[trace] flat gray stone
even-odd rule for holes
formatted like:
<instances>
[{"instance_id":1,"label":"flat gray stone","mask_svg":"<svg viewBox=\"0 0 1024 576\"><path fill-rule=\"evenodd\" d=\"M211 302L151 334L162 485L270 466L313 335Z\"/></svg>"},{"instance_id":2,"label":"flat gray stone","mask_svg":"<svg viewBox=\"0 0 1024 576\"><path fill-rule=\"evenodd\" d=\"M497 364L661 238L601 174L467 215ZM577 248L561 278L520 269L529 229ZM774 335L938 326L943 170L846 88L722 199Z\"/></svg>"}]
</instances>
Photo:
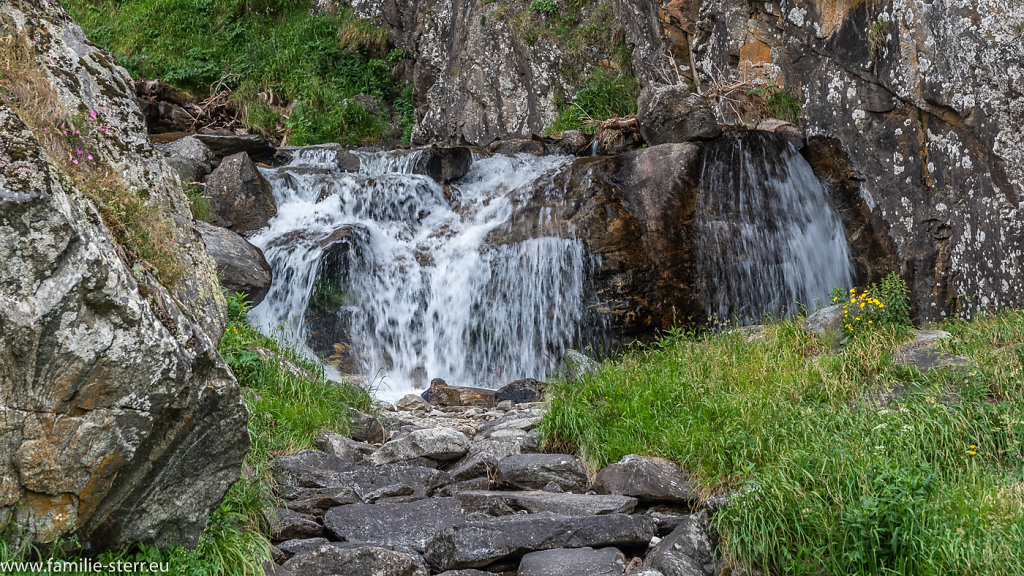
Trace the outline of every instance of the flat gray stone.
<instances>
[{"instance_id":1,"label":"flat gray stone","mask_svg":"<svg viewBox=\"0 0 1024 576\"><path fill-rule=\"evenodd\" d=\"M429 543L424 556L429 564L437 571L453 569L482 567L501 560L520 558L530 552L558 548L646 546L655 534L654 520L642 515L632 516L617 514L594 516L571 516L544 514L524 514L469 521L465 524L442 531Z\"/></svg>"},{"instance_id":2,"label":"flat gray stone","mask_svg":"<svg viewBox=\"0 0 1024 576\"><path fill-rule=\"evenodd\" d=\"M532 552L524 556L519 566L518 576L621 576L626 568L626 562L622 552L615 548L604 548L597 550L586 547L575 549L556 549Z\"/></svg>"},{"instance_id":3,"label":"flat gray stone","mask_svg":"<svg viewBox=\"0 0 1024 576\"><path fill-rule=\"evenodd\" d=\"M333 543L329 543L296 555L284 563L283 567L295 574L305 576L427 576L429 572L419 556L414 553L394 550L378 546L340 546Z\"/></svg>"},{"instance_id":4,"label":"flat gray stone","mask_svg":"<svg viewBox=\"0 0 1024 576\"><path fill-rule=\"evenodd\" d=\"M628 514L632 513L637 503L637 498L614 495L598 495L525 491L465 491L455 494L464 512L490 508L496 500L515 511L525 511L531 513L549 512L573 516L587 516L619 513Z\"/></svg>"},{"instance_id":5,"label":"flat gray stone","mask_svg":"<svg viewBox=\"0 0 1024 576\"><path fill-rule=\"evenodd\" d=\"M564 491L585 492L587 487L587 474L582 464L574 456L562 454L520 454L507 457L499 462L497 470L497 479L499 484L522 489L542 489L552 482Z\"/></svg>"},{"instance_id":6,"label":"flat gray stone","mask_svg":"<svg viewBox=\"0 0 1024 576\"><path fill-rule=\"evenodd\" d=\"M464 525L465 521L457 501L453 498L429 498L411 503L356 504L334 508L325 513L324 524L330 534L341 541L409 548L422 553L431 539L440 531L451 527Z\"/></svg>"},{"instance_id":7,"label":"flat gray stone","mask_svg":"<svg viewBox=\"0 0 1024 576\"><path fill-rule=\"evenodd\" d=\"M689 515L666 537L661 540L647 555L644 565L660 572L665 576L709 576L715 568L715 549L709 540L703 515Z\"/></svg>"}]
</instances>

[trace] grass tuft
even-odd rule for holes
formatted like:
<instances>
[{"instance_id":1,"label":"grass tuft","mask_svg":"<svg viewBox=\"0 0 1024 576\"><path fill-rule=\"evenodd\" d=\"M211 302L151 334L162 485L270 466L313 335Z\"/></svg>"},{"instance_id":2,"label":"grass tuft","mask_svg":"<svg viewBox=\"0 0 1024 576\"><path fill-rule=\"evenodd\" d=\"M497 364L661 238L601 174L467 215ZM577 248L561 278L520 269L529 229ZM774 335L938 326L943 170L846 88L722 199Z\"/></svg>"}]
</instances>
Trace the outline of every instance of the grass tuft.
<instances>
[{"instance_id":1,"label":"grass tuft","mask_svg":"<svg viewBox=\"0 0 1024 576\"><path fill-rule=\"evenodd\" d=\"M770 322L756 339L740 331L715 334L672 332L655 345L604 364L600 372L573 383L556 382L551 385L550 408L542 427L546 441L572 445L594 469L634 452L676 459L698 479L705 494L730 492L729 503L711 519L729 555L767 567L773 574L814 575L903 575L1018 574L1024 548L1024 311L982 317L972 322L951 321L944 326L954 335L945 351L969 357L974 365L967 371L938 370L926 373L892 363L892 350L911 336L895 325L857 333L842 350L834 350L801 329L801 318Z\"/></svg>"}]
</instances>

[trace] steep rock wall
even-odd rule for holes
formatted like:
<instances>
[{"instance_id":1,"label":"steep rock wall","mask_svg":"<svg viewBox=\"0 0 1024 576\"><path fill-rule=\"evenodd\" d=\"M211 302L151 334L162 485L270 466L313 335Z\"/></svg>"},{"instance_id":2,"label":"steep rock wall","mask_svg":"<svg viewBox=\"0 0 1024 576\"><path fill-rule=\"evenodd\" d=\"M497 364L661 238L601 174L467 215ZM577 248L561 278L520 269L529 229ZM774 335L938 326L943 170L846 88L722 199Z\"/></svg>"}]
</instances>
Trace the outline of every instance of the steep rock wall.
<instances>
[{"instance_id":1,"label":"steep rock wall","mask_svg":"<svg viewBox=\"0 0 1024 576\"><path fill-rule=\"evenodd\" d=\"M11 521L36 544L70 539L91 552L139 543L195 545L208 517L237 477L248 446L247 415L237 383L215 349L225 322L225 308L212 263L199 238L175 173L153 153L125 71L86 39L56 1L0 2L0 37L4 41L6 73L16 79L16 65L39 82L0 106L0 413L0 523ZM106 138L107 147L92 149L97 165L134 189L145 189L149 201L172 226L171 241L185 273L167 289L143 265L130 266L123 247L116 245L95 207L56 165L27 123L40 124L40 118L22 118L13 108L32 108L18 99L49 98L46 114L87 114L99 110L114 129Z\"/></svg>"},{"instance_id":2,"label":"steep rock wall","mask_svg":"<svg viewBox=\"0 0 1024 576\"><path fill-rule=\"evenodd\" d=\"M665 25L692 48L692 58L703 86L739 80L790 87L803 107L802 121L811 143L809 155L822 176L833 185L841 205L856 206L874 226L862 232L874 235L889 254L876 260L869 280L884 272L885 263L908 277L921 320L934 320L956 310L967 313L974 305L991 306L1020 305L1024 300L1024 225L1021 216L1024 187L1024 68L1024 42L1021 37L1024 8L1012 1L948 0L937 2L900 1L884 3L804 1L753 3L737 0L702 1L695 21L680 13ZM673 52L686 53L686 45Z\"/></svg>"}]
</instances>

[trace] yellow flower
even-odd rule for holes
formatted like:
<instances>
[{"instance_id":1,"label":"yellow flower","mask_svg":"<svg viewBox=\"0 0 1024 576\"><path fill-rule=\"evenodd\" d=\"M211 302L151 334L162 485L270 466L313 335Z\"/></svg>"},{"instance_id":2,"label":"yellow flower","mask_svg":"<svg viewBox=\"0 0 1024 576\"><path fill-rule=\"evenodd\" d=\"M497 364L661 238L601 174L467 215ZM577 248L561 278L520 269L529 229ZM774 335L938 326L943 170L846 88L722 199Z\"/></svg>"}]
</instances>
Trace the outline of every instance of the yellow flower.
<instances>
[{"instance_id":1,"label":"yellow flower","mask_svg":"<svg viewBox=\"0 0 1024 576\"><path fill-rule=\"evenodd\" d=\"M860 317L856 317L855 320L859 321L861 319Z\"/></svg>"},{"instance_id":2,"label":"yellow flower","mask_svg":"<svg viewBox=\"0 0 1024 576\"><path fill-rule=\"evenodd\" d=\"M968 453L973 456L974 455L976 455L976 452L973 450L969 451Z\"/></svg>"},{"instance_id":3,"label":"yellow flower","mask_svg":"<svg viewBox=\"0 0 1024 576\"><path fill-rule=\"evenodd\" d=\"M868 321L869 325L870 324L874 322L871 320Z\"/></svg>"}]
</instances>

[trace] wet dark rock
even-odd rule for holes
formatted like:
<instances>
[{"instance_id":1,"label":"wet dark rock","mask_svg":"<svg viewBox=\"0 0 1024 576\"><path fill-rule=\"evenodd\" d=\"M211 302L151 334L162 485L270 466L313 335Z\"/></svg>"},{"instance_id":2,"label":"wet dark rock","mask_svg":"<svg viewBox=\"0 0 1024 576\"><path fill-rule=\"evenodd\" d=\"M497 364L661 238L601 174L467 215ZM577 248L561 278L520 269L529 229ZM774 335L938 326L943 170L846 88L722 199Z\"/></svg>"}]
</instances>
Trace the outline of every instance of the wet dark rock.
<instances>
[{"instance_id":1,"label":"wet dark rock","mask_svg":"<svg viewBox=\"0 0 1024 576\"><path fill-rule=\"evenodd\" d=\"M402 503L355 504L331 509L324 515L324 525L334 538L347 542L374 544L409 548L422 553L430 541L439 531L452 527L464 525L465 521L457 501L453 498L430 498L414 502Z\"/></svg>"},{"instance_id":2,"label":"wet dark rock","mask_svg":"<svg viewBox=\"0 0 1024 576\"><path fill-rule=\"evenodd\" d=\"M301 513L285 508L273 508L269 514L270 533L273 540L287 540L313 538L323 535L323 527L317 522L313 516Z\"/></svg>"},{"instance_id":3,"label":"wet dark rock","mask_svg":"<svg viewBox=\"0 0 1024 576\"><path fill-rule=\"evenodd\" d=\"M322 144L311 146L297 147L289 146L277 148L272 159L273 165L279 166L291 163L297 158L308 157L314 157L318 159L326 159L333 170L344 172L359 172L361 165L360 158L339 144Z\"/></svg>"},{"instance_id":4,"label":"wet dark rock","mask_svg":"<svg viewBox=\"0 0 1024 576\"><path fill-rule=\"evenodd\" d=\"M654 521L648 517L617 514L594 516L567 516L543 514L526 514L505 516L469 521L464 525L442 531L428 544L425 558L435 570L484 567L503 559L516 559L529 552L559 548L569 548L615 546L619 547L646 546L654 535L655 529Z\"/></svg>"},{"instance_id":5,"label":"wet dark rock","mask_svg":"<svg viewBox=\"0 0 1024 576\"><path fill-rule=\"evenodd\" d=\"M638 119L644 140L651 145L713 139L722 133L712 111L701 97L688 91L684 85L650 85L641 92L638 101Z\"/></svg>"},{"instance_id":6,"label":"wet dark rock","mask_svg":"<svg viewBox=\"0 0 1024 576\"><path fill-rule=\"evenodd\" d=\"M425 175L440 183L447 183L460 178L468 172L472 163L472 153L468 147L444 147L432 146L423 150L413 169L413 173Z\"/></svg>"},{"instance_id":7,"label":"wet dark rock","mask_svg":"<svg viewBox=\"0 0 1024 576\"><path fill-rule=\"evenodd\" d=\"M496 404L495 391L479 388L450 386L442 379L436 378L431 381L429 388L421 394L422 398L436 406L467 406L492 407Z\"/></svg>"},{"instance_id":8,"label":"wet dark rock","mask_svg":"<svg viewBox=\"0 0 1024 576\"><path fill-rule=\"evenodd\" d=\"M501 502L514 511L525 511L529 513L538 513L547 512L575 516L588 516L619 513L631 514L638 501L634 498L621 496L539 492L535 491L466 491L455 494L464 512L487 509L492 507L492 502Z\"/></svg>"},{"instance_id":9,"label":"wet dark rock","mask_svg":"<svg viewBox=\"0 0 1024 576\"><path fill-rule=\"evenodd\" d=\"M240 234L251 234L264 228L277 211L270 184L259 172L245 152L240 152L224 159L207 180L206 195L210 202L213 212L213 224L230 229Z\"/></svg>"},{"instance_id":10,"label":"wet dark rock","mask_svg":"<svg viewBox=\"0 0 1024 576\"><path fill-rule=\"evenodd\" d=\"M563 154L583 156L587 155L589 149L592 141L592 137L588 136L577 130L569 130L564 132L557 145L559 152Z\"/></svg>"},{"instance_id":11,"label":"wet dark rock","mask_svg":"<svg viewBox=\"0 0 1024 576\"><path fill-rule=\"evenodd\" d=\"M597 550L586 547L571 549L556 549L532 552L524 556L519 566L518 576L621 576L627 567L624 555L617 548L604 548Z\"/></svg>"},{"instance_id":12,"label":"wet dark rock","mask_svg":"<svg viewBox=\"0 0 1024 576\"><path fill-rule=\"evenodd\" d=\"M499 484L522 489L541 489L551 481L564 490L574 492L584 492L587 488L587 476L585 468L574 456L562 454L520 454L507 457L499 462L497 470L497 480Z\"/></svg>"},{"instance_id":13,"label":"wet dark rock","mask_svg":"<svg viewBox=\"0 0 1024 576\"><path fill-rule=\"evenodd\" d=\"M664 459L632 455L627 455L622 460L599 471L595 479L593 488L597 493L633 496L644 502L693 503L699 499L698 487L680 467L674 463Z\"/></svg>"},{"instance_id":14,"label":"wet dark rock","mask_svg":"<svg viewBox=\"0 0 1024 576\"><path fill-rule=\"evenodd\" d=\"M668 536L664 538L650 551L645 559L644 566L656 570L666 576L710 576L715 567L715 549L707 533L706 520L702 515L691 515L682 521Z\"/></svg>"},{"instance_id":15,"label":"wet dark rock","mask_svg":"<svg viewBox=\"0 0 1024 576\"><path fill-rule=\"evenodd\" d=\"M222 286L230 293L240 293L245 295L247 300L254 306L263 301L272 281L272 270L260 249L250 243L243 237L228 229L197 221L196 227L202 237L204 244L216 263Z\"/></svg>"},{"instance_id":16,"label":"wet dark rock","mask_svg":"<svg viewBox=\"0 0 1024 576\"><path fill-rule=\"evenodd\" d=\"M597 150L599 154L620 154L640 147L642 141L637 121L634 117L629 119L613 119L601 124L597 133Z\"/></svg>"},{"instance_id":17,"label":"wet dark rock","mask_svg":"<svg viewBox=\"0 0 1024 576\"><path fill-rule=\"evenodd\" d=\"M806 144L806 136L803 130L798 126L789 122L777 119L766 119L757 124L756 130L770 132L781 136L796 147L798 149L802 149Z\"/></svg>"},{"instance_id":18,"label":"wet dark rock","mask_svg":"<svg viewBox=\"0 0 1024 576\"><path fill-rule=\"evenodd\" d=\"M244 153L255 162L268 163L272 161L275 149L271 143L261 136L250 134L211 134L201 133L194 136L206 145L216 157L225 159L230 156Z\"/></svg>"},{"instance_id":19,"label":"wet dark rock","mask_svg":"<svg viewBox=\"0 0 1024 576\"><path fill-rule=\"evenodd\" d=\"M544 142L538 140L522 139L514 139L512 140L500 140L490 143L487 148L489 152L497 154L513 155L520 154L530 154L538 156L544 155L547 151Z\"/></svg>"},{"instance_id":20,"label":"wet dark rock","mask_svg":"<svg viewBox=\"0 0 1024 576\"><path fill-rule=\"evenodd\" d=\"M429 572L419 556L413 552L398 551L379 546L346 546L333 543L329 543L298 554L283 564L284 568L302 576L366 576L372 574L382 576L428 576Z\"/></svg>"},{"instance_id":21,"label":"wet dark rock","mask_svg":"<svg viewBox=\"0 0 1024 576\"><path fill-rule=\"evenodd\" d=\"M532 378L526 378L511 382L503 386L494 392L494 398L499 401L503 401L508 400L514 403L523 403L538 402L541 400L545 387L545 383Z\"/></svg>"}]
</instances>

